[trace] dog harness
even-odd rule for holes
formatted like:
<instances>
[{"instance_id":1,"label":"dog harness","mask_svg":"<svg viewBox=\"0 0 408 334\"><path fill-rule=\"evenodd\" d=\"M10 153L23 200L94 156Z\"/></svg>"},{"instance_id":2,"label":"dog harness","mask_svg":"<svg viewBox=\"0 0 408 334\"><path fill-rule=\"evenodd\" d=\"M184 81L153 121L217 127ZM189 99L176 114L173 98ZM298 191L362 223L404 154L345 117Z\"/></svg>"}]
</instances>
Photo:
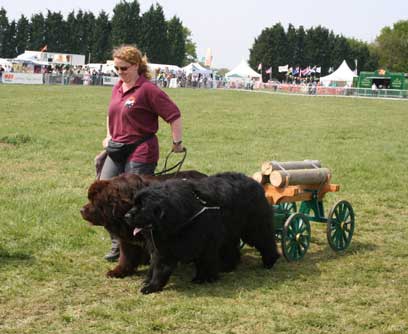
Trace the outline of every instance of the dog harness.
<instances>
[{"instance_id":1,"label":"dog harness","mask_svg":"<svg viewBox=\"0 0 408 334\"><path fill-rule=\"evenodd\" d=\"M177 230L179 230L184 228L195 219L206 211L209 210L219 210L222 208L219 206L206 206L207 202L199 197L196 193L193 192L193 193L195 197L203 206L200 210L187 220L187 222ZM157 250L157 248L154 240L153 229L151 225L150 226L143 228L149 230L150 238L154 249Z\"/></svg>"},{"instance_id":2,"label":"dog harness","mask_svg":"<svg viewBox=\"0 0 408 334\"><path fill-rule=\"evenodd\" d=\"M207 202L199 197L194 191L193 193L195 197L203 206L204 207L200 210L190 218L187 222L188 223L192 221L203 213L208 210L220 210L220 208L219 206L215 206L211 207L206 206L207 204Z\"/></svg>"}]
</instances>

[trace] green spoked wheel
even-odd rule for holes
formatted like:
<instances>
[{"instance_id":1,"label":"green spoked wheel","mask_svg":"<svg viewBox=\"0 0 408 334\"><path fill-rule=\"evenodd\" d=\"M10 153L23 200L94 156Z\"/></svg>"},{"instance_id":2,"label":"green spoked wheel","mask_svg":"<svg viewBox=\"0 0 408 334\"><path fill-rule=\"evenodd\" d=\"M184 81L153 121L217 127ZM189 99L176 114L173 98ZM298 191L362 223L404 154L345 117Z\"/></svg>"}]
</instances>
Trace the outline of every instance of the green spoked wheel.
<instances>
[{"instance_id":1,"label":"green spoked wheel","mask_svg":"<svg viewBox=\"0 0 408 334\"><path fill-rule=\"evenodd\" d=\"M331 209L328 215L327 228L327 236L328 242L331 248L336 251L341 251L346 249L349 245L351 241L353 235L355 224L355 218L353 209L350 203L344 200L339 200Z\"/></svg>"},{"instance_id":2,"label":"green spoked wheel","mask_svg":"<svg viewBox=\"0 0 408 334\"><path fill-rule=\"evenodd\" d=\"M288 214L296 213L297 211L297 207L295 202L286 202L279 205L281 209L281 210Z\"/></svg>"},{"instance_id":3,"label":"green spoked wheel","mask_svg":"<svg viewBox=\"0 0 408 334\"><path fill-rule=\"evenodd\" d=\"M283 228L282 237L282 250L285 257L288 261L296 261L302 259L306 253L308 248L310 244L311 237L311 233L310 224L308 218L304 214L300 213L293 213L286 221Z\"/></svg>"}]
</instances>

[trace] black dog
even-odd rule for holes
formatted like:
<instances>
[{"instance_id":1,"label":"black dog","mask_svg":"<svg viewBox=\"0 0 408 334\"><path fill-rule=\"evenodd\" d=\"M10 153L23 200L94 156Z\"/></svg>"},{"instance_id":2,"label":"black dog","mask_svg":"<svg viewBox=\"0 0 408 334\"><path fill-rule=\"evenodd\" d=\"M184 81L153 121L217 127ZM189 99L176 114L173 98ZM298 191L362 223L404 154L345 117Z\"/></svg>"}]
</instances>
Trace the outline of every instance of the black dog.
<instances>
[{"instance_id":1,"label":"black dog","mask_svg":"<svg viewBox=\"0 0 408 334\"><path fill-rule=\"evenodd\" d=\"M206 177L206 175L197 171L192 170L188 171L181 171L177 173L158 176L127 174L120 175L109 180L99 180L92 183L88 190L88 198L89 202L80 209L82 217L93 225L99 225L105 227L105 229L119 238L120 244L120 255L118 265L113 269L106 272L108 277L122 278L133 274L139 265L148 263L150 259L150 253L145 244L145 240L141 235L133 236L133 230L123 220L124 215L132 208L135 194L140 190L152 184L175 178L189 179Z\"/></svg>"},{"instance_id":2,"label":"black dog","mask_svg":"<svg viewBox=\"0 0 408 334\"><path fill-rule=\"evenodd\" d=\"M125 219L137 235L141 230L153 248L152 260L148 275L141 292L146 294L162 290L178 262L195 262L196 274L193 281L199 283L216 281L220 270L227 271L233 270L239 262L240 256L239 244L241 238L246 244L257 247L262 256L263 263L266 268L272 268L278 257L274 233L272 208L267 201L262 186L252 179L242 174L234 173L222 173L200 180L188 181L174 180L154 185L142 190L136 195L134 207L125 215Z\"/></svg>"}]
</instances>

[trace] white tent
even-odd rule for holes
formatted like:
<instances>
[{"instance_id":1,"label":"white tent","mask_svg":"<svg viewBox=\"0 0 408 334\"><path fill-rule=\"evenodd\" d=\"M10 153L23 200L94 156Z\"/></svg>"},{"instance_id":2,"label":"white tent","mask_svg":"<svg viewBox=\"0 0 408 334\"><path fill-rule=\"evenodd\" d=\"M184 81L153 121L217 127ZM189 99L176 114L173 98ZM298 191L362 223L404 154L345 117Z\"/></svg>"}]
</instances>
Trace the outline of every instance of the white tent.
<instances>
[{"instance_id":1,"label":"white tent","mask_svg":"<svg viewBox=\"0 0 408 334\"><path fill-rule=\"evenodd\" d=\"M148 63L148 66L151 71L156 71L157 69L164 70L168 70L172 72L176 72L182 69L179 66L175 65L164 64Z\"/></svg>"},{"instance_id":2,"label":"white tent","mask_svg":"<svg viewBox=\"0 0 408 334\"><path fill-rule=\"evenodd\" d=\"M37 65L49 65L48 61L41 60L38 56L33 53L31 53L25 52L25 53L18 55L15 59L14 57L13 62L24 63L31 63Z\"/></svg>"},{"instance_id":3,"label":"white tent","mask_svg":"<svg viewBox=\"0 0 408 334\"><path fill-rule=\"evenodd\" d=\"M358 76L349 68L349 67L346 62L346 60L343 60L342 64L339 66L337 70L330 74L324 77L321 77L320 80L323 86L327 86L334 85L339 87L343 86L347 86L346 85L351 87L353 80L353 78Z\"/></svg>"},{"instance_id":4,"label":"white tent","mask_svg":"<svg viewBox=\"0 0 408 334\"><path fill-rule=\"evenodd\" d=\"M207 69L199 64L200 63L190 63L190 64L182 68L182 69L187 75L191 73L200 73L204 75L208 75L212 73L212 70L208 69Z\"/></svg>"},{"instance_id":5,"label":"white tent","mask_svg":"<svg viewBox=\"0 0 408 334\"><path fill-rule=\"evenodd\" d=\"M246 61L242 60L240 64L232 70L226 73L225 76L228 80L237 79L235 78L242 79L250 79L254 78L257 79L261 79L261 74L258 73L251 68Z\"/></svg>"},{"instance_id":6,"label":"white tent","mask_svg":"<svg viewBox=\"0 0 408 334\"><path fill-rule=\"evenodd\" d=\"M6 71L10 71L12 67L12 63L8 60L3 58L0 58L0 64Z\"/></svg>"},{"instance_id":7,"label":"white tent","mask_svg":"<svg viewBox=\"0 0 408 334\"><path fill-rule=\"evenodd\" d=\"M10 61L4 58L0 58L0 65L5 66L11 66L12 64Z\"/></svg>"}]
</instances>

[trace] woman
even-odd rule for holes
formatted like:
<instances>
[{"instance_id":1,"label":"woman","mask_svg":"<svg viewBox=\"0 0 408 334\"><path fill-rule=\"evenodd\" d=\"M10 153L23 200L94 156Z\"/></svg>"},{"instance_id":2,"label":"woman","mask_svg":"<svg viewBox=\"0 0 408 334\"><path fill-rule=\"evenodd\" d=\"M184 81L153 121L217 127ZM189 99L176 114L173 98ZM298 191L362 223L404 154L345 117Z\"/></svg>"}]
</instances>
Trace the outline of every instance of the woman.
<instances>
[{"instance_id":1,"label":"woman","mask_svg":"<svg viewBox=\"0 0 408 334\"><path fill-rule=\"evenodd\" d=\"M109 146L119 143L130 144L135 143L135 147L124 161L115 158L113 154L108 153L100 175L100 180L109 179L122 173L147 174L153 174L159 158L159 148L156 134L158 130L159 116L170 124L173 144L172 148L173 152L182 152L182 124L180 112L178 108L165 93L149 81L150 77L147 65L147 60L135 46L129 45L123 45L113 50L114 66L119 75L119 81L113 88L112 95L109 106L107 121L107 134L102 144L109 153ZM111 234L112 250L104 258L110 261L115 261L119 256L119 243L115 236Z\"/></svg>"}]
</instances>

